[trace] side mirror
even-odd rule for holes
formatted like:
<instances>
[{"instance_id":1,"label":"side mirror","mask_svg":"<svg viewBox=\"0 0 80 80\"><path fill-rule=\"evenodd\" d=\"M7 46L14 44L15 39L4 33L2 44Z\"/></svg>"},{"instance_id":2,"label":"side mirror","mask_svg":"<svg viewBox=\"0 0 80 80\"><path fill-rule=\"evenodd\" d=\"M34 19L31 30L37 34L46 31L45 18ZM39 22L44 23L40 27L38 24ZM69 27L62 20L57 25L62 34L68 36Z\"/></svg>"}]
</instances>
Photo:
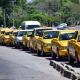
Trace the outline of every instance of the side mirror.
<instances>
[{"instance_id":1,"label":"side mirror","mask_svg":"<svg viewBox=\"0 0 80 80\"><path fill-rule=\"evenodd\" d=\"M54 41L58 41L58 38L53 38Z\"/></svg>"},{"instance_id":2,"label":"side mirror","mask_svg":"<svg viewBox=\"0 0 80 80\"><path fill-rule=\"evenodd\" d=\"M71 39L72 42L76 42L76 40L75 39Z\"/></svg>"}]
</instances>

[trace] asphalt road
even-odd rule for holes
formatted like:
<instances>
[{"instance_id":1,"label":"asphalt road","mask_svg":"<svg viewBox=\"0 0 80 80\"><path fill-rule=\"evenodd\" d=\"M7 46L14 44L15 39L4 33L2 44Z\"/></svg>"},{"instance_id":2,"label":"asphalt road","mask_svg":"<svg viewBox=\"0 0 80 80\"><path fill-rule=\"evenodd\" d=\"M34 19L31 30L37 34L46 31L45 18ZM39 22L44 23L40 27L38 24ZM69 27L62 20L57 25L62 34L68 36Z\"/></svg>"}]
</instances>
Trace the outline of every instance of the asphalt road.
<instances>
[{"instance_id":1,"label":"asphalt road","mask_svg":"<svg viewBox=\"0 0 80 80\"><path fill-rule=\"evenodd\" d=\"M59 72L58 72L49 65L49 60L47 60L47 59L35 56L34 57L31 53L24 51L23 51L19 49L15 49L11 47L0 46L0 80L70 80L66 78L65 78L62 76L61 76Z\"/></svg>"}]
</instances>

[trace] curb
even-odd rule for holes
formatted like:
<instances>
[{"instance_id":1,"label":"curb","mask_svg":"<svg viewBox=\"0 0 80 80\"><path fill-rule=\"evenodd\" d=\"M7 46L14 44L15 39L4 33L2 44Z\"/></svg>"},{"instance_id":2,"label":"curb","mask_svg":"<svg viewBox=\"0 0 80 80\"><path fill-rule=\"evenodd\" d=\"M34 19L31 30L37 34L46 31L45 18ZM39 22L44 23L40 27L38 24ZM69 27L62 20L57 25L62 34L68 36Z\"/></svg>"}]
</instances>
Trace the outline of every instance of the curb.
<instances>
[{"instance_id":1,"label":"curb","mask_svg":"<svg viewBox=\"0 0 80 80\"><path fill-rule=\"evenodd\" d=\"M56 61L51 60L50 63L50 65L54 68L59 72L60 72L61 75L67 78L74 80L80 80L80 73L75 72L75 70L70 66L66 64L62 64Z\"/></svg>"}]
</instances>

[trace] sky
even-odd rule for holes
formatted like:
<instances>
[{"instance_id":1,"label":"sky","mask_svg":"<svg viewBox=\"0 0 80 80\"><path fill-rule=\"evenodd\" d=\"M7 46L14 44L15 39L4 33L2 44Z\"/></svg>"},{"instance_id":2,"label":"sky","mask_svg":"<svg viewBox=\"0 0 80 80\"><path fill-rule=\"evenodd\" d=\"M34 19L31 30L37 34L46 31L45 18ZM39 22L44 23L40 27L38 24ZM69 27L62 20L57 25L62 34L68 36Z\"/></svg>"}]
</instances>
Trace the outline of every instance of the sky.
<instances>
[{"instance_id":1,"label":"sky","mask_svg":"<svg viewBox=\"0 0 80 80\"><path fill-rule=\"evenodd\" d=\"M33 0L27 0L29 2Z\"/></svg>"}]
</instances>

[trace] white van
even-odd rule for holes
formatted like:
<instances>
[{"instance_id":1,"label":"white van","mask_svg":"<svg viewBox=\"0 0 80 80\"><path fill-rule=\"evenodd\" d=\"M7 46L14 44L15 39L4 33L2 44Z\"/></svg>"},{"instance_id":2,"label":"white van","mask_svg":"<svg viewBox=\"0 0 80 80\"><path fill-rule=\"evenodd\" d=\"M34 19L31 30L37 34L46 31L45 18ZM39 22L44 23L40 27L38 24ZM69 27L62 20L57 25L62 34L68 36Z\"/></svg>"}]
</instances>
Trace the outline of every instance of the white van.
<instances>
[{"instance_id":1,"label":"white van","mask_svg":"<svg viewBox=\"0 0 80 80\"><path fill-rule=\"evenodd\" d=\"M21 29L25 30L26 29L32 29L41 27L41 26L40 22L36 21L23 21L21 25Z\"/></svg>"}]
</instances>

